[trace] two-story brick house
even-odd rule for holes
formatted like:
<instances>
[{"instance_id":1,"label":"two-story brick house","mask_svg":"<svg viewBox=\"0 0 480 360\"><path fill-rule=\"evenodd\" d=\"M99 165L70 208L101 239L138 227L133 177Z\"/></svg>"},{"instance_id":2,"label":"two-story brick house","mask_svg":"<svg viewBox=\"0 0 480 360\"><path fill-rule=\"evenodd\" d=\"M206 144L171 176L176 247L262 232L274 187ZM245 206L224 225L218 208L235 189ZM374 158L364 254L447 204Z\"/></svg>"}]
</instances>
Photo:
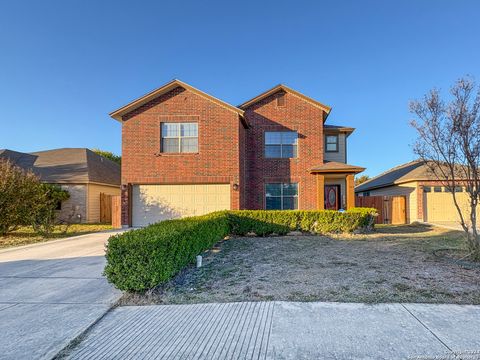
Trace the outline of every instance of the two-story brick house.
<instances>
[{"instance_id":1,"label":"two-story brick house","mask_svg":"<svg viewBox=\"0 0 480 360\"><path fill-rule=\"evenodd\" d=\"M126 226L142 226L168 218L201 214L224 209L344 209L354 206L354 175L365 169L346 164L347 138L355 129L348 127L324 125L331 108L281 84L238 106L233 106L178 80L175 80L111 113L112 117L122 123L122 223Z\"/></svg>"}]
</instances>

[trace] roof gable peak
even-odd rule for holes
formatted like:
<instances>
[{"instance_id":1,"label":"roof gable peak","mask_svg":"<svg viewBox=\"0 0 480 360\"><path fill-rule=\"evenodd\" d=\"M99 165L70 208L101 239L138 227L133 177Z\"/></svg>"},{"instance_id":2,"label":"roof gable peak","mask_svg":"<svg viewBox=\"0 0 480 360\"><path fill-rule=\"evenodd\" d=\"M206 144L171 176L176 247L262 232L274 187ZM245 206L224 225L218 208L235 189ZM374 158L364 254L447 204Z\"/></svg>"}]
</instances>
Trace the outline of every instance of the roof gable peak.
<instances>
[{"instance_id":1,"label":"roof gable peak","mask_svg":"<svg viewBox=\"0 0 480 360\"><path fill-rule=\"evenodd\" d=\"M319 108L320 108L326 112L327 117L331 110L331 107L330 107L315 100L283 84L278 84L270 89L247 101L238 106L238 108L245 110L245 109L267 97L276 93L279 91L283 91L289 93L306 101Z\"/></svg>"},{"instance_id":2,"label":"roof gable peak","mask_svg":"<svg viewBox=\"0 0 480 360\"><path fill-rule=\"evenodd\" d=\"M206 93L178 79L173 79L173 80L156 89L125 105L110 113L109 115L116 120L121 121L123 116L156 98L178 87L188 90L200 96L242 116L243 116L244 111L236 107Z\"/></svg>"}]
</instances>

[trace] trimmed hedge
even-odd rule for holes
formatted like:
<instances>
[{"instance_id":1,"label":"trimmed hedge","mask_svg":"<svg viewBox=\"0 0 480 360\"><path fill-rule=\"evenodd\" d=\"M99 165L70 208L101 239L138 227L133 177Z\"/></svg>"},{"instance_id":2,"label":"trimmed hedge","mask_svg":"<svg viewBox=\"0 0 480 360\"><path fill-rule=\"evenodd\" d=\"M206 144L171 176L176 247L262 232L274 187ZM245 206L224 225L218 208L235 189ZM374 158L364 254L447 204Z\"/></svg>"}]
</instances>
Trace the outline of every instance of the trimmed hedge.
<instances>
[{"instance_id":1,"label":"trimmed hedge","mask_svg":"<svg viewBox=\"0 0 480 360\"><path fill-rule=\"evenodd\" d=\"M294 230L317 233L338 233L351 232L358 229L372 228L377 209L367 208L353 208L344 212L329 210L318 211L284 210L250 210L230 211L226 213L229 220L231 234L236 235L244 235L252 232L258 235L263 236L274 233L282 235Z\"/></svg>"},{"instance_id":2,"label":"trimmed hedge","mask_svg":"<svg viewBox=\"0 0 480 360\"><path fill-rule=\"evenodd\" d=\"M209 248L229 234L236 235L244 235L248 233L253 233L263 236L275 233L281 235L293 230L306 231L316 233L349 232L363 228L372 228L376 210L368 208L354 208L344 212L330 211L278 211L248 210L215 212L208 215L163 221L145 228L130 231L110 237L106 251L107 264L104 273L109 281L115 285L118 289L130 291L144 291L167 281L189 264L195 261L195 256Z\"/></svg>"},{"instance_id":3,"label":"trimmed hedge","mask_svg":"<svg viewBox=\"0 0 480 360\"><path fill-rule=\"evenodd\" d=\"M224 213L214 213L209 215L164 221L141 229L129 231L110 237L107 245L106 254L107 263L104 272L108 280L121 290L127 290L140 291L152 288L168 280L190 263L195 260L196 255L207 249L211 248L214 244L225 237L229 232L228 220Z\"/></svg>"}]
</instances>

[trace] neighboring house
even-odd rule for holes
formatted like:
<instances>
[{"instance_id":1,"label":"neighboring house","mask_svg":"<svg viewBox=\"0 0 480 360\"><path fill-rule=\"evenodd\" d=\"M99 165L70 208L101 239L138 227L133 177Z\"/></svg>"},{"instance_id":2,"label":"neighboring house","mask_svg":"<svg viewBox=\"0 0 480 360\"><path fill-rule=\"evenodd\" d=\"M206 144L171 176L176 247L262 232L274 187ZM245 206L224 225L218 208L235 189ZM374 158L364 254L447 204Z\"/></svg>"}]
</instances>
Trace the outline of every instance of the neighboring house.
<instances>
[{"instance_id":1,"label":"neighboring house","mask_svg":"<svg viewBox=\"0 0 480 360\"><path fill-rule=\"evenodd\" d=\"M122 123L122 225L142 226L165 219L190 215L197 215L224 209L342 209L354 207L354 175L365 169L347 164L347 139L354 128L324 124L330 112L330 108L283 85L279 85L238 106L233 106L178 80L175 80L111 113L112 117Z\"/></svg>"},{"instance_id":2,"label":"neighboring house","mask_svg":"<svg viewBox=\"0 0 480 360\"><path fill-rule=\"evenodd\" d=\"M456 186L453 190L450 186L445 186L446 181L439 181L431 171L424 161L416 160L393 168L355 187L355 193L359 196L383 196L404 195L406 198L406 204L407 222L411 223L415 221L435 223L453 224L458 223L459 217L453 202L451 191L456 191L457 195L462 211L468 210L468 197L464 186Z\"/></svg>"},{"instance_id":3,"label":"neighboring house","mask_svg":"<svg viewBox=\"0 0 480 360\"><path fill-rule=\"evenodd\" d=\"M70 198L59 205L58 218L65 221L94 223L100 221L100 193L111 195L120 195L120 166L86 148L64 148L30 153L18 152L6 149L0 151L0 159L6 159L23 169L30 170L38 176L42 182L58 185L69 192Z\"/></svg>"}]
</instances>

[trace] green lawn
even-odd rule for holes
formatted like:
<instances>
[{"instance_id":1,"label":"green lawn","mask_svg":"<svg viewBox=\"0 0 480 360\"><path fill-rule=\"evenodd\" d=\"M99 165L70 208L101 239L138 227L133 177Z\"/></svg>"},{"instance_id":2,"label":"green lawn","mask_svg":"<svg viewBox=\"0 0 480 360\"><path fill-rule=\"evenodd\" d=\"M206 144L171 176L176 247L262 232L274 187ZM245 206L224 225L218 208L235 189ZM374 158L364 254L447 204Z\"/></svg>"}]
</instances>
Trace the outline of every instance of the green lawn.
<instances>
[{"instance_id":1,"label":"green lawn","mask_svg":"<svg viewBox=\"0 0 480 360\"><path fill-rule=\"evenodd\" d=\"M31 244L53 240L68 237L86 234L106 230L112 229L111 224L72 224L67 228L63 225L55 227L53 234L47 238L35 232L31 226L20 227L20 228L4 236L0 236L0 249Z\"/></svg>"}]
</instances>

